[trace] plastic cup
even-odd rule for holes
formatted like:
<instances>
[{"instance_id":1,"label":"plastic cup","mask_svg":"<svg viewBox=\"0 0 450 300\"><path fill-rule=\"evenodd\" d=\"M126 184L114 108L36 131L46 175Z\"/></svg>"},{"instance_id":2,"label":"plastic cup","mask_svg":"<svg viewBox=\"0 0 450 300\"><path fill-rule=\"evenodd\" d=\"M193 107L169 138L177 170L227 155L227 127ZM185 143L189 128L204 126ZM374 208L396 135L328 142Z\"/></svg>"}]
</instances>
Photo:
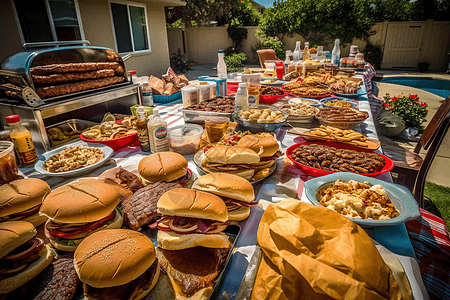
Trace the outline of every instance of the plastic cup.
<instances>
[{"instance_id":1,"label":"plastic cup","mask_svg":"<svg viewBox=\"0 0 450 300\"><path fill-rule=\"evenodd\" d=\"M206 130L209 141L211 143L219 142L222 137L226 134L228 127L229 121L230 121L228 117L216 116L210 116L205 119L205 130Z\"/></svg>"},{"instance_id":2,"label":"plastic cup","mask_svg":"<svg viewBox=\"0 0 450 300\"><path fill-rule=\"evenodd\" d=\"M9 141L0 141L0 184L7 183L11 181L17 176L18 172L17 163L14 151L14 144Z\"/></svg>"}]
</instances>

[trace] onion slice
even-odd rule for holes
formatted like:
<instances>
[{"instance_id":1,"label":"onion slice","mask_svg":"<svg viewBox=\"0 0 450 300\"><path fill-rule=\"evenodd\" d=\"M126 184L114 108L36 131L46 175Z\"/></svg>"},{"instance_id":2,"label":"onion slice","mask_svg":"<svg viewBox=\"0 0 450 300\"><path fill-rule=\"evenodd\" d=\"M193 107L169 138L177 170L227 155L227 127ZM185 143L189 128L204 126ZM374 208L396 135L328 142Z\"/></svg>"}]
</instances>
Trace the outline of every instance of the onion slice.
<instances>
[{"instance_id":1,"label":"onion slice","mask_svg":"<svg viewBox=\"0 0 450 300\"><path fill-rule=\"evenodd\" d=\"M187 233L191 233L197 230L198 228L199 227L195 224L190 226L191 227L182 226L178 226L174 224L175 219L170 219L168 222L169 228L175 232L178 233L185 234Z\"/></svg>"},{"instance_id":2,"label":"onion slice","mask_svg":"<svg viewBox=\"0 0 450 300\"><path fill-rule=\"evenodd\" d=\"M7 260L16 260L14 261L26 259L43 248L44 244L42 240L38 238L34 238L29 241L21 246L17 248L9 255L3 257L2 259Z\"/></svg>"}]
</instances>

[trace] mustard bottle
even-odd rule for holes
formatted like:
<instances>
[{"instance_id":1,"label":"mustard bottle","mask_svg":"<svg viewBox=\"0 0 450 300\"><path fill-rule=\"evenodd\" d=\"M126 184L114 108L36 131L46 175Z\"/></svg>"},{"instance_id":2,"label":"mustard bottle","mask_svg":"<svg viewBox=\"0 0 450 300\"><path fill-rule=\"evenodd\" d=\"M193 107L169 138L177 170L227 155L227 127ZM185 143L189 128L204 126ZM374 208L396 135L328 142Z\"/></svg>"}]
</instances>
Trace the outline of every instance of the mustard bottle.
<instances>
[{"instance_id":1,"label":"mustard bottle","mask_svg":"<svg viewBox=\"0 0 450 300\"><path fill-rule=\"evenodd\" d=\"M10 137L15 146L17 155L20 163L27 164L35 162L38 159L35 149L34 145L32 141L30 132L22 125L20 123L20 119L19 115L10 115L5 118L7 122L10 127Z\"/></svg>"}]
</instances>

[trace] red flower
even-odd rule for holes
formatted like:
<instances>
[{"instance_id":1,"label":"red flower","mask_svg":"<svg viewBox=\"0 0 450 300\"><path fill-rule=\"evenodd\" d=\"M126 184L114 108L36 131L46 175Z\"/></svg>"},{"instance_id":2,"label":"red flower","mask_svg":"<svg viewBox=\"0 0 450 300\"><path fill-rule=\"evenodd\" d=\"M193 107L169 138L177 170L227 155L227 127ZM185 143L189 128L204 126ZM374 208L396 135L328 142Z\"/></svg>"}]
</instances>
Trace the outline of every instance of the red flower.
<instances>
[{"instance_id":1,"label":"red flower","mask_svg":"<svg viewBox=\"0 0 450 300\"><path fill-rule=\"evenodd\" d=\"M415 104L419 104L419 101L416 101Z\"/></svg>"},{"instance_id":2,"label":"red flower","mask_svg":"<svg viewBox=\"0 0 450 300\"><path fill-rule=\"evenodd\" d=\"M391 110L395 109L393 108L393 107L389 109Z\"/></svg>"},{"instance_id":3,"label":"red flower","mask_svg":"<svg viewBox=\"0 0 450 300\"><path fill-rule=\"evenodd\" d=\"M428 110L426 110L426 114L428 114Z\"/></svg>"},{"instance_id":4,"label":"red flower","mask_svg":"<svg viewBox=\"0 0 450 300\"><path fill-rule=\"evenodd\" d=\"M408 106L409 105L405 105L406 109Z\"/></svg>"},{"instance_id":5,"label":"red flower","mask_svg":"<svg viewBox=\"0 0 450 300\"><path fill-rule=\"evenodd\" d=\"M384 103L384 105L383 103L384 107L389 107L389 103Z\"/></svg>"},{"instance_id":6,"label":"red flower","mask_svg":"<svg viewBox=\"0 0 450 300\"><path fill-rule=\"evenodd\" d=\"M396 101L400 98L397 97L394 97L390 100L392 101Z\"/></svg>"},{"instance_id":7,"label":"red flower","mask_svg":"<svg viewBox=\"0 0 450 300\"><path fill-rule=\"evenodd\" d=\"M417 98L417 94L413 95L410 95L409 98L413 100L416 98Z\"/></svg>"},{"instance_id":8,"label":"red flower","mask_svg":"<svg viewBox=\"0 0 450 300\"><path fill-rule=\"evenodd\" d=\"M421 106L424 107L422 106L427 106L427 104L426 103L423 103L419 105Z\"/></svg>"}]
</instances>

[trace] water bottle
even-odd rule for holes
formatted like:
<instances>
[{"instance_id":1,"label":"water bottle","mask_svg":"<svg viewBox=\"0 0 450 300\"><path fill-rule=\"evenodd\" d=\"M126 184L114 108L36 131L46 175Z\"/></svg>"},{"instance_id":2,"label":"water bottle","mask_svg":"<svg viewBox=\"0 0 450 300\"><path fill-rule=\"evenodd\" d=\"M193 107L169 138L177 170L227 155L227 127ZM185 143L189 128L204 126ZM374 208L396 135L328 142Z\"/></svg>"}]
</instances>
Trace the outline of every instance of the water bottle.
<instances>
[{"instance_id":1,"label":"water bottle","mask_svg":"<svg viewBox=\"0 0 450 300\"><path fill-rule=\"evenodd\" d=\"M331 62L334 66L335 65L339 66L340 62L340 53L339 44L340 40L338 39L336 39L335 42L334 49L333 47L332 54Z\"/></svg>"},{"instance_id":2,"label":"water bottle","mask_svg":"<svg viewBox=\"0 0 450 300\"><path fill-rule=\"evenodd\" d=\"M226 64L224 60L224 52L223 50L219 50L218 53L218 65L217 63L218 78L227 78L227 68Z\"/></svg>"},{"instance_id":3,"label":"water bottle","mask_svg":"<svg viewBox=\"0 0 450 300\"><path fill-rule=\"evenodd\" d=\"M300 54L301 48L300 50L301 43L302 42L298 41L296 42L296 46L293 53L293 60L294 62L298 62L300 59Z\"/></svg>"}]
</instances>

